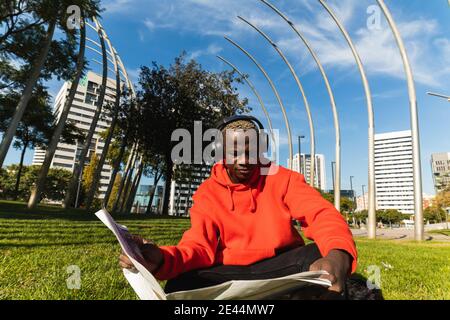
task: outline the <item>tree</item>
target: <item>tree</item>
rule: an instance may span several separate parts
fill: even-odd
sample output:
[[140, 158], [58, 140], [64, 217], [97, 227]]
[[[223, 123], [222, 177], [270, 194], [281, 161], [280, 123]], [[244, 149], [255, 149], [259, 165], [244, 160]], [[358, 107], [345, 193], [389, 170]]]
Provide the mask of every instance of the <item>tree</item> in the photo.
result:
[[161, 156], [156, 155], [150, 160], [145, 161], [150, 165], [147, 169], [144, 174], [149, 177], [153, 177], [153, 183], [150, 195], [149, 196], [149, 201], [146, 210], [146, 214], [152, 214], [152, 206], [157, 186], [159, 182], [162, 177], [164, 168], [163, 163], [160, 158]]
[[[40, 166], [33, 165], [29, 166], [23, 166], [22, 171], [22, 179], [21, 179], [18, 193], [14, 193], [15, 185], [18, 168], [18, 164], [13, 164], [4, 169], [0, 170], [0, 185], [1, 197], [4, 199], [12, 199], [14, 198], [24, 200], [28, 198], [33, 187], [40, 169]], [[39, 194], [40, 200], [55, 201], [61, 201], [64, 196], [64, 191], [67, 186], [71, 173], [69, 170], [58, 168], [52, 168], [49, 172], [48, 179], [46, 179], [46, 183], [41, 193]]]
[[42, 165], [41, 170], [37, 179], [36, 186], [32, 193], [28, 202], [28, 208], [33, 208], [37, 205], [39, 196], [37, 197], [44, 185], [48, 174], [49, 169], [62, 133], [67, 122], [67, 120], [79, 82], [81, 76], [85, 67], [84, 53], [85, 51], [85, 41], [86, 35], [84, 18], [81, 18], [80, 25], [80, 30], [79, 51], [77, 59], [77, 69], [69, 91], [69, 95], [62, 110], [57, 124], [52, 136], [45, 155], [44, 161]]
[[[24, 14], [22, 21], [26, 22], [29, 16], [34, 20], [43, 20], [42, 24], [35, 25], [31, 28], [24, 28], [21, 33], [13, 30], [7, 30], [7, 35], [3, 34], [4, 40], [0, 48], [3, 66], [10, 71], [11, 78], [3, 79], [10, 82], [6, 86], [19, 88], [21, 92], [20, 99], [17, 105], [13, 116], [0, 144], [0, 166], [2, 165], [15, 134], [15, 132], [26, 109], [34, 88], [37, 83], [46, 77], [48, 79], [53, 76], [67, 80], [71, 78], [75, 69], [73, 65], [74, 61], [74, 31], [67, 26], [67, 22], [70, 18], [66, 8], [72, 5], [77, 5], [83, 12], [88, 12], [94, 16], [99, 13], [98, 0], [62, 0], [58, 1], [40, 0], [31, 1], [31, 12]], [[18, 61], [23, 64], [16, 73], [6, 59]], [[57, 28], [67, 36], [53, 41], [53, 36]], [[5, 18], [0, 22], [4, 23], [8, 16], [16, 14], [14, 7], [9, 7]], [[18, 83], [15, 78], [22, 79]]]
[[163, 214], [168, 214], [168, 208], [171, 182], [174, 172], [174, 163], [171, 157], [171, 151], [175, 144], [170, 138], [175, 129], [182, 128], [187, 130], [193, 135], [194, 121], [202, 121], [203, 130], [214, 127], [215, 123], [223, 117], [250, 111], [250, 108], [246, 107], [248, 102], [246, 99], [241, 100], [233, 83], [241, 81], [240, 77], [236, 78], [234, 72], [228, 72], [214, 73], [203, 70], [201, 66], [193, 60], [185, 62], [185, 54], [181, 54], [168, 69], [153, 62], [152, 68], [146, 67], [141, 68], [139, 83], [142, 89], [138, 92], [137, 97], [138, 110], [137, 114], [139, 121], [136, 122], [138, 134], [144, 155], [157, 154], [161, 156], [163, 167], [163, 174], [166, 185], [163, 206]]
[[440, 207], [436, 206], [431, 206], [424, 209], [424, 219], [430, 223], [441, 223], [445, 221], [446, 221], [447, 216], [445, 210]]
[[439, 208], [441, 208], [445, 210], [448, 208], [450, 208], [450, 189], [444, 189], [436, 195], [434, 202], [435, 206]]
[[[31, 107], [26, 110], [19, 124], [15, 135], [15, 139], [13, 145], [16, 149], [21, 149], [21, 153], [14, 192], [18, 196], [23, 164], [25, 153], [28, 148], [45, 147], [54, 129], [55, 116], [50, 105], [50, 97], [46, 89], [38, 85], [34, 91], [29, 103]], [[0, 132], [5, 132], [18, 101], [20, 97], [16, 92], [10, 92], [5, 95], [0, 95], [0, 113], [2, 121], [0, 121]], [[72, 123], [69, 123], [63, 133], [63, 142], [70, 143], [80, 137], [80, 133]]]

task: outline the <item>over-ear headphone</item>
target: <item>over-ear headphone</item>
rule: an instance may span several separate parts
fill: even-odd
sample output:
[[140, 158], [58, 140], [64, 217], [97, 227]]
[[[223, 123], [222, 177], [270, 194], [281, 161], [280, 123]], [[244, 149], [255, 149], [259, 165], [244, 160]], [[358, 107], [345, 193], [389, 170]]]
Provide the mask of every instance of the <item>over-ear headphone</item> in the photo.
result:
[[[250, 121], [257, 125], [259, 129], [258, 131], [259, 137], [258, 136], [259, 141], [266, 141], [266, 143], [263, 143], [261, 148], [260, 148], [259, 152], [262, 153], [267, 151], [269, 147], [269, 141], [267, 133], [265, 133], [263, 124], [256, 118], [252, 116], [246, 115], [232, 115], [234, 116], [227, 117], [219, 121], [216, 125], [216, 129], [221, 131], [229, 124], [241, 120]], [[214, 150], [223, 150], [222, 139], [216, 139], [214, 143]]]

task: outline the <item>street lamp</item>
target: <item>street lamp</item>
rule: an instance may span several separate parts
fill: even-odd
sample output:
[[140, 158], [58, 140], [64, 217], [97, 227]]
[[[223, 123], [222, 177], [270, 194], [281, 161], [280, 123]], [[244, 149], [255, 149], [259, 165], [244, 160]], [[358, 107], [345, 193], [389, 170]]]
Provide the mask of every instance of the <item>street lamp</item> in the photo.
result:
[[352, 181], [354, 177], [355, 176], [350, 176], [350, 186], [352, 194], [352, 199], [355, 205], [355, 194], [353, 188], [353, 181]]
[[450, 102], [450, 96], [448, 96], [441, 94], [431, 92], [427, 92], [428, 95], [439, 97], [445, 99], [449, 102]]
[[[301, 139], [303, 139], [306, 137], [303, 135], [299, 135], [298, 138], [298, 143], [299, 159], [299, 172], [303, 174], [304, 174], [302, 166], [301, 148]], [[306, 160], [306, 155], [305, 157], [305, 162]]]

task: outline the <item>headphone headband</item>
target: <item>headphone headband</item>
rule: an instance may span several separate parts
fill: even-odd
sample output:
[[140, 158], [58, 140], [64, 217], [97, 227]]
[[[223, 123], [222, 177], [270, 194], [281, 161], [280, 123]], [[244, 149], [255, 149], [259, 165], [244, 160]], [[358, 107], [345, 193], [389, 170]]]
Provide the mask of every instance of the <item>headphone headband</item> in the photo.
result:
[[253, 122], [257, 124], [260, 130], [264, 130], [264, 127], [260, 121], [256, 118], [252, 116], [246, 115], [232, 115], [234, 116], [227, 117], [221, 120], [216, 124], [216, 129], [221, 130], [229, 124], [240, 120], [245, 120]]

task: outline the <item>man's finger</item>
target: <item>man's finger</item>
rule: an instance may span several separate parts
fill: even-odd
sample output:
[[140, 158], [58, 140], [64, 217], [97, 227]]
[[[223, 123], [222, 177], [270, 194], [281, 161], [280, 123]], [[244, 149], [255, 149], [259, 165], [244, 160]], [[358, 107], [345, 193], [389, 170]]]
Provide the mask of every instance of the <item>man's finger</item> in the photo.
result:
[[125, 264], [132, 265], [133, 265], [133, 264], [129, 258], [127, 258], [129, 257], [123, 254], [122, 253], [119, 257], [119, 260]]
[[314, 263], [310, 265], [309, 271], [318, 271], [322, 269], [322, 263], [321, 265], [320, 261], [318, 261], [314, 262]]
[[334, 283], [329, 289], [329, 291], [332, 291], [340, 293], [342, 292], [344, 288], [343, 287], [342, 283], [337, 281], [337, 282]]

